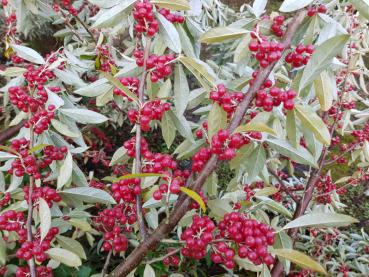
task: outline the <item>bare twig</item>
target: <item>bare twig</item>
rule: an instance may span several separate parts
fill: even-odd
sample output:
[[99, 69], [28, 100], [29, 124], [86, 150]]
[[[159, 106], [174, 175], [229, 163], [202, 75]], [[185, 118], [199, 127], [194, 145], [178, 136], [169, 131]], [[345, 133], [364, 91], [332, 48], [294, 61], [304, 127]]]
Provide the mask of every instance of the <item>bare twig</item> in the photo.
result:
[[165, 255], [161, 257], [159, 257], [147, 262], [146, 264], [150, 264], [164, 260], [166, 258], [176, 254], [179, 252], [180, 252], [181, 249], [179, 248], [177, 249], [175, 249], [171, 251]]
[[[129, 255], [125, 261], [118, 265], [110, 275], [111, 277], [122, 276], [126, 276], [141, 263], [148, 251], [152, 249], [170, 232], [174, 229], [179, 221], [186, 213], [191, 203], [191, 199], [182, 193], [177, 202], [168, 220], [163, 220], [153, 233], [140, 243], [138, 247]], [[240, 124], [251, 103], [254, 98], [256, 93], [268, 77], [277, 62], [274, 62], [267, 67], [261, 70], [258, 75], [253, 84], [249, 89], [244, 99], [238, 107], [232, 119], [229, 130], [233, 132]], [[217, 156], [213, 155], [207, 163], [190, 188], [198, 192], [202, 187], [208, 177], [216, 168], [218, 160]], [[285, 48], [289, 47], [293, 37], [305, 16], [305, 11], [298, 11], [289, 25], [282, 43]]]
[[2, 144], [17, 133], [23, 126], [25, 122], [25, 120], [15, 126], [13, 126], [0, 133], [0, 144]]
[[96, 45], [97, 43], [97, 41], [95, 37], [91, 31], [88, 27], [85, 22], [83, 22], [77, 15], [73, 17], [82, 25], [82, 26], [90, 36], [93, 40]]
[[298, 198], [295, 194], [293, 194], [291, 190], [285, 186], [285, 185], [278, 175], [277, 173], [272, 170], [268, 168], [268, 170], [277, 180], [280, 186], [282, 191], [285, 192], [286, 192], [286, 194], [290, 196], [295, 203], [298, 203], [299, 199]]
[[108, 266], [109, 268], [110, 261], [113, 251], [114, 250], [110, 250], [108, 254], [105, 262], [104, 265], [101, 275], [103, 276], [101, 277], [105, 277], [108, 271]]

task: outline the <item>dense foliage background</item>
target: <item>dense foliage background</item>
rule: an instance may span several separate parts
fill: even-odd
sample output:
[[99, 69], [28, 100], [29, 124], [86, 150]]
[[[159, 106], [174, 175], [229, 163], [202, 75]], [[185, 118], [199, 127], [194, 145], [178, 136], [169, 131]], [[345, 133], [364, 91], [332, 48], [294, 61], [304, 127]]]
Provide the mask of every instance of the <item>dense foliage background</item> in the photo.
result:
[[1, 60], [0, 67], [0, 275], [9, 276], [145, 276], [325, 276], [369, 276], [369, 219], [368, 182], [369, 176], [368, 47], [369, 2], [365, 0], [340, 1], [336, 0], [235, 1], [203, 0], [76, 0], [2, 0], [0, 7]]

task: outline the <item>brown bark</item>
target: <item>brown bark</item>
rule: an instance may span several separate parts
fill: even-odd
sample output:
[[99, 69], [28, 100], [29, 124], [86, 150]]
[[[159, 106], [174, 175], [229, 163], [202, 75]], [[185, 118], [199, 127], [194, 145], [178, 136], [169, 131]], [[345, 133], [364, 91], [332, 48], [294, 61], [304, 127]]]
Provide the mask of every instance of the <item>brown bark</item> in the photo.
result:
[[5, 130], [0, 133], [0, 144], [2, 144], [8, 140], [10, 138], [16, 134], [23, 126], [25, 121], [22, 121], [22, 122], [15, 126], [13, 126]]
[[[154, 249], [161, 240], [176, 227], [180, 219], [184, 216], [188, 209], [191, 202], [190, 198], [182, 194], [179, 198], [171, 214], [167, 220], [163, 220], [155, 231], [132, 252], [125, 261], [118, 265], [110, 275], [111, 277], [122, 276], [127, 276], [132, 270], [138, 266], [149, 251]], [[241, 102], [236, 111], [231, 122], [229, 129], [232, 132], [240, 125], [245, 114], [256, 93], [268, 77], [270, 73], [273, 69], [276, 63], [276, 62], [261, 70], [254, 83], [249, 89], [243, 101]], [[216, 168], [218, 160], [216, 155], [213, 155], [195, 181], [189, 188], [198, 192], [201, 189], [207, 178]], [[285, 48], [289, 47], [293, 37], [305, 16], [305, 11], [298, 11], [289, 25], [282, 43]]]

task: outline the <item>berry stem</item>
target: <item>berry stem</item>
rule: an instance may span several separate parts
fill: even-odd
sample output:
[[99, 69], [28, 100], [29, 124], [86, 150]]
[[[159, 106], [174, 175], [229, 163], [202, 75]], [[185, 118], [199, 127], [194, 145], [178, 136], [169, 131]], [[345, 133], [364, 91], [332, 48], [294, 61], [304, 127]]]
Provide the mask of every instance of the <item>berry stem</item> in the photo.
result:
[[[144, 51], [144, 61], [143, 70], [140, 82], [139, 92], [139, 97], [140, 105], [144, 106], [144, 98], [145, 82], [147, 74], [147, 62], [149, 55], [151, 43], [151, 39], [148, 37], [146, 37], [146, 43]], [[140, 122], [141, 121], [137, 120], [136, 129], [136, 136], [135, 159], [135, 173], [141, 173], [141, 142], [142, 132]], [[146, 227], [143, 214], [142, 203], [141, 195], [136, 195], [136, 204], [137, 216], [139, 227], [141, 237], [141, 241], [144, 241], [146, 239], [147, 233]], [[141, 183], [141, 178], [140, 181]]]
[[[126, 276], [135, 268], [139, 265], [149, 250], [154, 248], [164, 237], [176, 227], [178, 222], [186, 213], [191, 203], [191, 199], [182, 193], [177, 201], [169, 220], [165, 220], [156, 228], [154, 232], [143, 241], [140, 244], [127, 258], [125, 261], [118, 265], [110, 275], [111, 277], [122, 276]], [[229, 129], [231, 133], [239, 126], [254, 97], [273, 69], [277, 61], [270, 63], [266, 68], [261, 70], [252, 86], [249, 89], [245, 97], [238, 107], [232, 120]], [[207, 178], [217, 167], [218, 159], [216, 155], [213, 155], [209, 160], [197, 178], [189, 188], [197, 192], [201, 189]], [[294, 17], [289, 25], [282, 42], [285, 49], [291, 44], [294, 35], [304, 19], [306, 14], [304, 10], [300, 10]]]
[[176, 254], [179, 252], [180, 252], [181, 248], [180, 248], [173, 250], [168, 253], [165, 255], [164, 256], [153, 259], [150, 261], [146, 262], [146, 264], [150, 264], [164, 260], [166, 258]]

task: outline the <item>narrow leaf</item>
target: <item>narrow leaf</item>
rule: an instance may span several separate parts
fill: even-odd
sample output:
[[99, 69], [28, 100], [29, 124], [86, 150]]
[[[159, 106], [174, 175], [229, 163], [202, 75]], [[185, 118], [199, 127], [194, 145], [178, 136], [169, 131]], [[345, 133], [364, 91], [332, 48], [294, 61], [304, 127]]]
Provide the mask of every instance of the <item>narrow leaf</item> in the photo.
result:
[[168, 47], [176, 53], [180, 54], [182, 52], [182, 48], [180, 38], [178, 33], [176, 29], [172, 23], [167, 20], [164, 16], [157, 12], [156, 16], [159, 22], [159, 31]]
[[211, 140], [212, 136], [216, 134], [220, 129], [222, 129], [226, 128], [227, 124], [227, 114], [224, 110], [218, 103], [214, 103], [210, 111], [208, 119], [208, 132], [209, 140]]
[[236, 39], [241, 37], [245, 34], [249, 32], [249, 31], [242, 29], [238, 29], [231, 27], [217, 27], [212, 29], [201, 35], [200, 40], [201, 43], [207, 43], [209, 44], [222, 42], [226, 40], [232, 39]]
[[117, 88], [124, 92], [127, 96], [137, 102], [139, 102], [139, 100], [137, 96], [133, 93], [117, 79], [110, 74], [105, 72], [102, 72], [102, 75], [113, 85]]
[[113, 204], [117, 203], [115, 201], [110, 194], [103, 190], [98, 189], [90, 187], [76, 187], [78, 188], [73, 188], [58, 192], [62, 195], [70, 196], [78, 198], [81, 201], [83, 201], [87, 203], [91, 203], [95, 204], [96, 202], [106, 204]]
[[304, 215], [290, 222], [283, 227], [283, 229], [297, 228], [302, 227], [336, 227], [347, 226], [353, 223], [357, 223], [358, 220], [350, 216], [342, 214], [332, 213], [312, 213], [310, 214]]
[[73, 168], [73, 159], [71, 154], [68, 150], [68, 152], [64, 161], [60, 169], [59, 174], [57, 181], [57, 188], [60, 189], [69, 181], [72, 176]]
[[176, 66], [174, 78], [174, 101], [177, 113], [179, 114], [183, 114], [186, 109], [188, 102], [189, 97], [189, 93], [190, 93], [187, 79], [182, 67], [180, 64]]
[[16, 52], [17, 56], [18, 56], [30, 62], [38, 64], [44, 64], [45, 62], [45, 61], [41, 55], [37, 52], [31, 48], [25, 46], [13, 44], [12, 43], [11, 48]]
[[49, 207], [47, 203], [43, 198], [39, 198], [39, 209], [40, 229], [40, 235], [41, 241], [46, 237], [50, 229], [51, 225], [51, 212]]
[[82, 265], [81, 259], [74, 253], [68, 250], [60, 248], [51, 248], [45, 252], [48, 256], [54, 260], [58, 261], [68, 266], [73, 267], [77, 267]]
[[245, 132], [252, 132], [250, 131], [262, 132], [270, 134], [274, 136], [278, 136], [277, 135], [273, 129], [268, 126], [264, 123], [260, 122], [250, 122], [249, 124], [238, 126], [234, 132], [234, 133]]
[[175, 11], [180, 10], [190, 10], [190, 8], [189, 4], [187, 0], [152, 0], [151, 3], [157, 5], [162, 8], [165, 8], [170, 9]]
[[168, 149], [170, 148], [175, 138], [176, 132], [176, 131], [173, 127], [174, 124], [171, 119], [170, 116], [165, 113], [164, 114], [161, 121], [161, 125], [162, 135], [166, 144]]
[[206, 213], [206, 207], [204, 202], [198, 193], [192, 190], [185, 187], [181, 187], [181, 191], [188, 195], [190, 197], [199, 204], [204, 213], [205, 211]]

